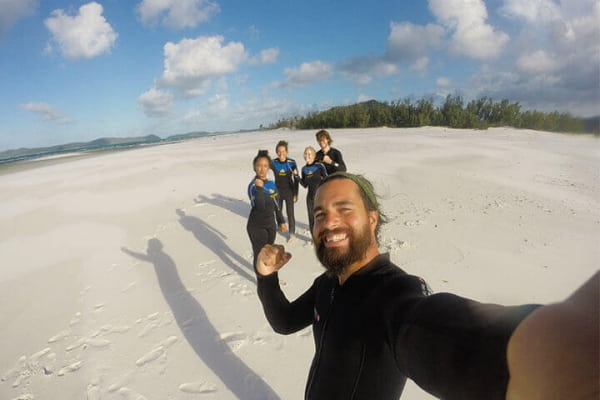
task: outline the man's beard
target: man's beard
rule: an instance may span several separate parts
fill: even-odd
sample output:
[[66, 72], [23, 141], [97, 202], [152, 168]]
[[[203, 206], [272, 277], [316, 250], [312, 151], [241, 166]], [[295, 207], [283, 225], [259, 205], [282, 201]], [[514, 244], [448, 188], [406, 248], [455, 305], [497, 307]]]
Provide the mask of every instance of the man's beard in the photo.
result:
[[[368, 225], [365, 225], [363, 229], [359, 231], [353, 231], [344, 229], [324, 230], [315, 241], [315, 248], [316, 254], [319, 260], [325, 268], [328, 276], [333, 277], [338, 277], [345, 271], [348, 266], [363, 258], [371, 244], [371, 237]], [[332, 247], [326, 247], [324, 241], [325, 236], [331, 234], [336, 234], [339, 233], [347, 233], [348, 237], [348, 246], [344, 248]]]

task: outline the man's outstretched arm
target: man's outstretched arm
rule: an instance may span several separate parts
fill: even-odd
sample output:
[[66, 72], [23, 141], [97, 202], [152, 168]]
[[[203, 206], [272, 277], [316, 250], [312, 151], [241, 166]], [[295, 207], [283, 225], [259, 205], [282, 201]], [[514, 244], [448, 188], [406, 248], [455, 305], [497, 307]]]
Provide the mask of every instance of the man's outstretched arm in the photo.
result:
[[507, 394], [507, 400], [568, 399], [585, 399], [596, 400], [600, 398], [600, 272], [597, 273], [564, 302], [541, 307], [524, 319], [514, 332], [509, 342], [507, 355], [510, 378]]
[[291, 254], [285, 252], [285, 248], [280, 245], [268, 245], [267, 243], [259, 253], [256, 263], [257, 279], [257, 289], [259, 298], [262, 304], [265, 315], [270, 324], [275, 331], [282, 334], [290, 334], [308, 326], [312, 322], [314, 306], [314, 290], [312, 287], [297, 299], [290, 303], [281, 289], [279, 283], [278, 271], [291, 259]]

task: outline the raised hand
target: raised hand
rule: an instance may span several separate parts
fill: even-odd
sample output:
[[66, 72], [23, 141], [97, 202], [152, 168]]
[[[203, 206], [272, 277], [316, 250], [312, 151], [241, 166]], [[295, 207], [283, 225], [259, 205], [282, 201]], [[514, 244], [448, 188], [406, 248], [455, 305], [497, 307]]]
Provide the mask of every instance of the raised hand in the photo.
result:
[[258, 255], [256, 263], [256, 269], [259, 274], [264, 276], [269, 275], [281, 269], [292, 257], [290, 253], [285, 252], [284, 246], [280, 245], [272, 245], [266, 244], [261, 250]]

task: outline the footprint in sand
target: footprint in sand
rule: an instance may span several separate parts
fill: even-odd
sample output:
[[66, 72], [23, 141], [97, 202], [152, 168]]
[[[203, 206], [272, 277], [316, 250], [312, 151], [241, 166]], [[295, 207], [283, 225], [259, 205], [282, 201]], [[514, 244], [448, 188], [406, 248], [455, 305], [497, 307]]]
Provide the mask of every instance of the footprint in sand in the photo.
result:
[[65, 330], [49, 338], [47, 342], [51, 344], [62, 340], [69, 336], [70, 332], [66, 330]]
[[179, 386], [179, 390], [185, 393], [196, 394], [204, 394], [213, 393], [217, 391], [217, 387], [213, 384], [208, 382], [204, 382], [200, 382], [184, 383]]
[[80, 313], [82, 312], [77, 312], [73, 318], [71, 320], [69, 324], [71, 326], [75, 325], [80, 322], [82, 314]]
[[144, 355], [136, 361], [136, 365], [139, 367], [145, 366], [144, 365], [156, 360], [165, 354], [165, 349], [162, 345], [153, 349], [149, 352]]
[[83, 363], [82, 361], [77, 361], [60, 369], [57, 375], [59, 376], [63, 376], [68, 373], [74, 372], [78, 370], [82, 367]]
[[13, 400], [33, 400], [36, 398], [31, 394], [22, 394], [17, 397], [12, 399]]
[[100, 390], [97, 385], [93, 384], [89, 384], [87, 388], [87, 400], [100, 400], [101, 398], [100, 394]]
[[237, 351], [243, 346], [248, 343], [247, 336], [244, 332], [230, 332], [228, 333], [223, 333], [219, 335], [219, 339], [227, 344], [233, 353]]
[[108, 388], [108, 392], [112, 393], [124, 387], [133, 380], [134, 375], [136, 371], [135, 370], [131, 370], [126, 373], [114, 383], [109, 386]]
[[122, 289], [121, 290], [122, 293], [126, 292], [130, 290], [136, 286], [138, 284], [134, 281], [130, 283], [128, 283], [130, 284]]
[[175, 336], [170, 336], [159, 343], [150, 351], [144, 355], [136, 361], [136, 366], [141, 367], [160, 358], [166, 357], [166, 350], [175, 344], [179, 339]]
[[253, 291], [249, 289], [247, 285], [237, 282], [230, 282], [229, 285], [230, 290], [231, 289], [232, 293], [236, 295], [249, 296], [253, 295], [254, 293]]
[[124, 399], [129, 400], [147, 400], [147, 398], [141, 394], [135, 391], [128, 388], [120, 388], [118, 392]]

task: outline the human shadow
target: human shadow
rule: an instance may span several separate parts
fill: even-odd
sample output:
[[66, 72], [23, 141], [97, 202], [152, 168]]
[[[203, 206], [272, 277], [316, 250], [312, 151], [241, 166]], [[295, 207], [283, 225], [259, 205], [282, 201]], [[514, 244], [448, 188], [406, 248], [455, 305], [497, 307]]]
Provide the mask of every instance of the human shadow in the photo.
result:
[[177, 208], [176, 212], [179, 217], [180, 224], [187, 230], [193, 233], [197, 240], [215, 253], [224, 263], [250, 282], [254, 283], [255, 279], [248, 271], [254, 271], [252, 265], [229, 247], [225, 241], [228, 238], [218, 230], [206, 222], [196, 217], [187, 215], [183, 210]]
[[154, 267], [162, 293], [170, 308], [181, 331], [190, 345], [202, 360], [220, 379], [228, 389], [240, 399], [248, 399], [259, 400], [280, 398], [266, 382], [233, 353], [226, 343], [219, 339], [220, 333], [214, 328], [201, 304], [191, 295], [182, 282], [173, 259], [163, 251], [163, 246], [159, 239], [153, 238], [148, 241], [147, 253], [138, 253], [123, 247], [123, 252], [142, 261], [152, 263]]
[[213, 194], [209, 197], [201, 194], [197, 196], [194, 200], [196, 204], [206, 203], [218, 206], [242, 217], [245, 219], [249, 216], [250, 210], [250, 205], [242, 200], [236, 199], [218, 194]]
[[[210, 197], [200, 194], [194, 200], [196, 204], [206, 203], [218, 206], [244, 218], [248, 218], [250, 211], [250, 205], [242, 200], [236, 199], [218, 194], [213, 193]], [[302, 222], [296, 221], [296, 228], [299, 229], [309, 230], [310, 229], [308, 224]], [[312, 240], [309, 236], [302, 235], [303, 240], [311, 241]]]

